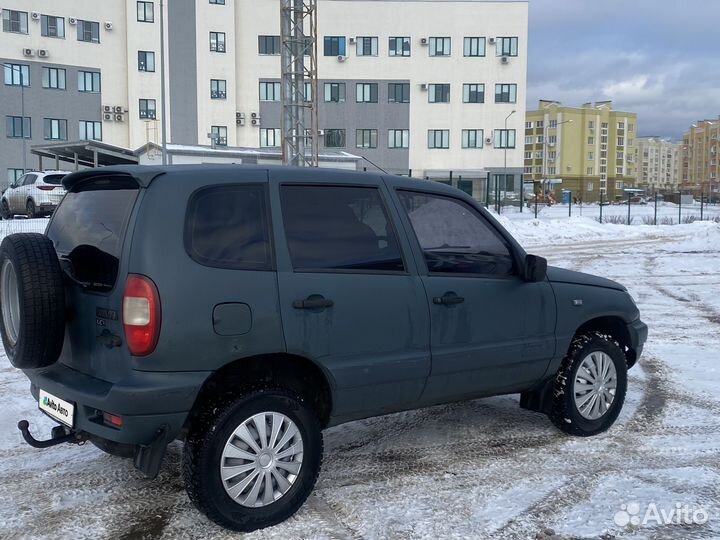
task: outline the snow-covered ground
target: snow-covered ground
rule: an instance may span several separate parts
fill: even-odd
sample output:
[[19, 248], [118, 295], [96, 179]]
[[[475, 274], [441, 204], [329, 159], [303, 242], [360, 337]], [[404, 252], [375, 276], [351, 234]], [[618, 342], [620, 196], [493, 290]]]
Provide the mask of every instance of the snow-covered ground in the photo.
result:
[[[591, 439], [570, 438], [555, 430], [544, 416], [519, 409], [516, 395], [436, 407], [351, 423], [325, 432], [326, 457], [316, 490], [296, 516], [281, 525], [251, 534], [246, 538], [369, 538], [481, 538], [504, 539], [530, 538], [549, 527], [565, 538], [720, 538], [720, 225], [706, 222], [671, 226], [602, 225], [589, 218], [529, 220], [526, 214], [508, 214], [499, 218], [530, 251], [548, 257], [551, 264], [602, 275], [627, 284], [651, 330], [644, 356], [630, 374], [628, 400], [619, 421], [609, 432]], [[180, 468], [181, 445], [172, 444], [159, 479], [147, 481], [127, 461], [111, 458], [90, 445], [36, 450], [24, 444], [15, 426], [18, 419], [29, 418], [37, 436], [47, 436], [52, 423], [39, 412], [28, 391], [27, 380], [2, 357], [0, 361], [0, 395], [4, 411], [0, 419], [0, 538], [116, 538], [238, 538], [211, 524], [193, 509], [183, 490]], [[708, 521], [695, 525], [656, 523], [677, 507], [708, 513]], [[650, 523], [621, 525], [630, 518], [643, 518], [650, 508]]]

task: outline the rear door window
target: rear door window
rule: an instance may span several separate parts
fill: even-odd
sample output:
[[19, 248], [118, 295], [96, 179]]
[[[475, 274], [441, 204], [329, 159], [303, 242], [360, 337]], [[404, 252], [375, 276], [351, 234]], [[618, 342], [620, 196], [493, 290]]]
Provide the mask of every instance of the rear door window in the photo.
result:
[[271, 270], [273, 259], [266, 185], [261, 184], [245, 184], [214, 186], [202, 189], [192, 196], [187, 208], [185, 227], [185, 245], [187, 253], [197, 262], [207, 266], [244, 270]]
[[322, 270], [374, 271], [379, 272], [404, 272], [404, 266], [398, 241], [377, 188], [370, 187], [297, 185], [282, 185], [281, 190], [282, 213], [289, 251], [294, 269], [303, 271]]
[[108, 290], [114, 286], [116, 280], [122, 248], [127, 227], [133, 207], [139, 192], [137, 184], [130, 177], [118, 176], [110, 177], [106, 176], [89, 179], [76, 185], [64, 198], [54, 215], [47, 232], [62, 260], [69, 265], [68, 271], [79, 283], [91, 289]]

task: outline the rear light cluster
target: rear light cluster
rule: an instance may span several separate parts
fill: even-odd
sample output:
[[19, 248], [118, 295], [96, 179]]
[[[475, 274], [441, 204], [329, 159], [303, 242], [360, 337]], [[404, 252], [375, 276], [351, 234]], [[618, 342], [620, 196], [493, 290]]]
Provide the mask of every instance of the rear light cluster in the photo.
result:
[[54, 190], [56, 186], [48, 185], [39, 185], [36, 187], [40, 190], [45, 191], [50, 191]]
[[123, 322], [126, 341], [130, 353], [135, 356], [147, 356], [153, 352], [157, 344], [161, 326], [161, 311], [160, 300], [157, 288], [151, 279], [142, 275], [130, 274], [126, 282], [123, 300]]
[[121, 428], [123, 425], [123, 420], [121, 416], [113, 414], [103, 411], [102, 416], [103, 414], [103, 422], [108, 425], [118, 428]]

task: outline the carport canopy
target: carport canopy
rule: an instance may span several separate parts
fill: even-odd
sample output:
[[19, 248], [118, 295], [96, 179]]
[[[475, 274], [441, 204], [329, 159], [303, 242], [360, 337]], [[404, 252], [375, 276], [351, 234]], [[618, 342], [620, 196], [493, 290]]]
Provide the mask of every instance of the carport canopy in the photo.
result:
[[131, 150], [94, 140], [83, 140], [72, 142], [62, 142], [40, 145], [36, 145], [31, 148], [31, 153], [38, 156], [38, 170], [44, 170], [43, 163], [44, 158], [52, 158], [55, 170], [60, 170], [59, 161], [73, 163], [75, 171], [81, 166], [86, 167], [94, 167], [115, 165], [138, 164], [138, 158]]

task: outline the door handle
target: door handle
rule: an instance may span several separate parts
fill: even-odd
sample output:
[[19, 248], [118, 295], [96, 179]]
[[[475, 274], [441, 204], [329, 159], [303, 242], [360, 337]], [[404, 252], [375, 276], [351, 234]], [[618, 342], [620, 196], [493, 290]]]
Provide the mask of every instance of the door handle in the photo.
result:
[[447, 293], [440, 297], [433, 297], [433, 303], [439, 305], [453, 305], [463, 303], [465, 299], [462, 297], [458, 296], [453, 293]]
[[295, 300], [292, 305], [296, 309], [323, 309], [328, 308], [333, 306], [334, 304], [333, 300], [327, 299], [321, 296], [314, 295], [302, 300]]

